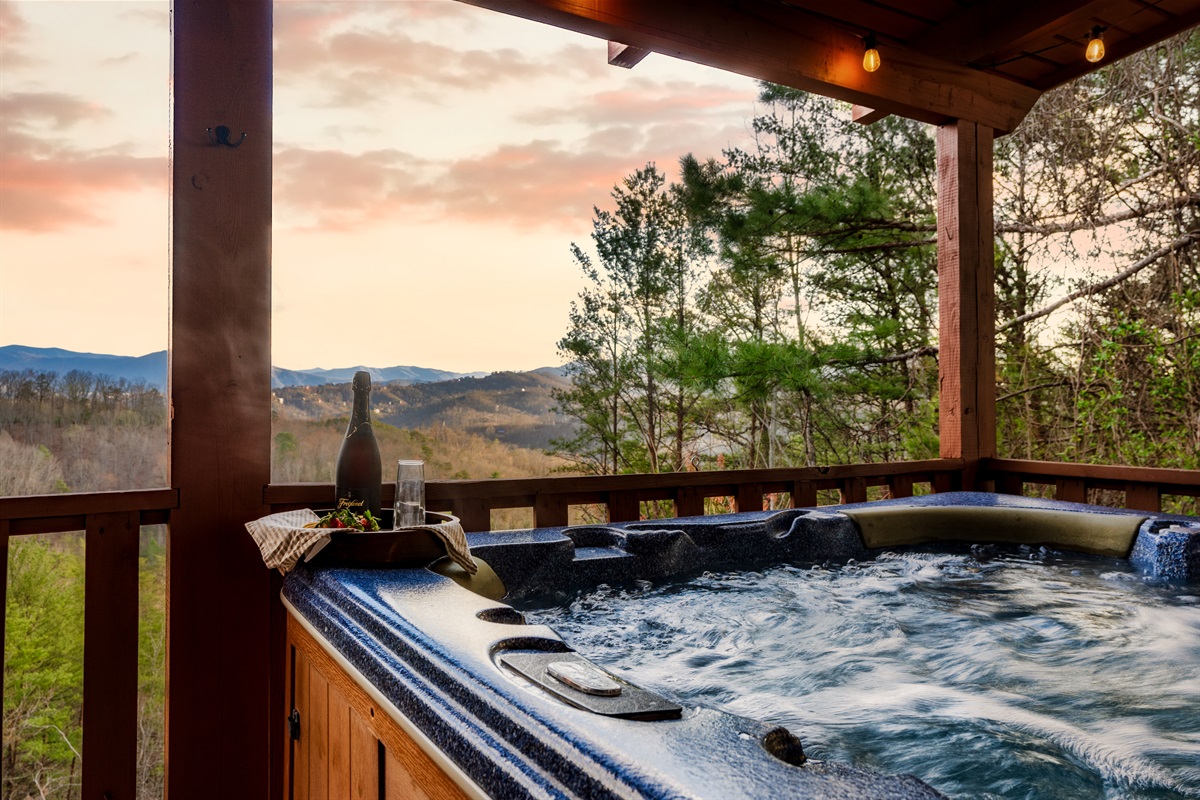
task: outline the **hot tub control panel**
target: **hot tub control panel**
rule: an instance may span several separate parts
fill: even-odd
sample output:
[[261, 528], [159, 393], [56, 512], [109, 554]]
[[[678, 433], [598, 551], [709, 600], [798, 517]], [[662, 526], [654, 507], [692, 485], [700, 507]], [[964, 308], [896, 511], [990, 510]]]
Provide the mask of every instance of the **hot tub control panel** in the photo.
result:
[[568, 704], [600, 715], [639, 720], [678, 719], [682, 713], [682, 707], [606, 671], [574, 652], [550, 652], [506, 651], [496, 659], [500, 666], [528, 680]]

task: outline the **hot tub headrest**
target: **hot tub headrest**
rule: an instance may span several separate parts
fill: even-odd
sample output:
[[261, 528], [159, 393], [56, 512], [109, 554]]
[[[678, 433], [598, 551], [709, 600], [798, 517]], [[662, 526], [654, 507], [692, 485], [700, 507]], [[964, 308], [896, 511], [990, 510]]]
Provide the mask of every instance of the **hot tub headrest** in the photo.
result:
[[1118, 558], [1128, 557], [1144, 516], [1031, 508], [971, 506], [946, 507], [932, 506], [880, 506], [845, 510], [841, 512], [852, 519], [859, 528], [865, 546], [871, 549], [951, 541], [977, 543], [998, 543], [1042, 545]]

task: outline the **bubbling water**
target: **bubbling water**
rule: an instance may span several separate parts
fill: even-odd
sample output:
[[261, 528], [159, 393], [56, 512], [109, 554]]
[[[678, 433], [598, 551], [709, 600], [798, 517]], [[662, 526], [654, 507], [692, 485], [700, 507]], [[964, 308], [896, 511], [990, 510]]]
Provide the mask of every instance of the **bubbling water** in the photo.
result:
[[810, 758], [844, 761], [883, 772], [912, 773], [953, 798], [1200, 798], [1200, 599], [1193, 589], [1142, 579], [1121, 561], [1050, 552], [977, 547], [965, 554], [890, 553], [865, 563], [709, 573], [680, 584], [617, 589], [601, 586], [560, 607], [525, 609], [528, 621], [549, 624], [577, 650], [632, 681], [676, 699], [785, 725], [800, 737]]

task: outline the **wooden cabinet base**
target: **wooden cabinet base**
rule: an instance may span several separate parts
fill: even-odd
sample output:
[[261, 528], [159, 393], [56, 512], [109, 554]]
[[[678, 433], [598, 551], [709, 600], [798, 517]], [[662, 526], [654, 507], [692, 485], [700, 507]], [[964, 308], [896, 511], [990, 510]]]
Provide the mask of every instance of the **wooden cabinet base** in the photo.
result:
[[298, 713], [299, 738], [290, 739], [286, 752], [285, 774], [288, 800], [461, 800], [469, 797], [394, 720], [377, 707], [375, 702], [334, 660], [291, 613], [288, 618], [288, 665], [291, 705]]

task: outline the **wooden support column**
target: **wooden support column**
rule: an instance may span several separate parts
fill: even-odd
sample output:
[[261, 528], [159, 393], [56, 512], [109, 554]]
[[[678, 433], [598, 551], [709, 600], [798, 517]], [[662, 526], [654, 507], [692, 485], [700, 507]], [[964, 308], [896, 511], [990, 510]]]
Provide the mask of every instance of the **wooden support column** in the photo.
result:
[[138, 605], [139, 514], [135, 511], [88, 515], [86, 527], [84, 629], [84, 674], [83, 701], [84, 748], [90, 757], [83, 761], [83, 797], [132, 797], [136, 794], [137, 773]]
[[964, 458], [963, 489], [976, 489], [979, 459], [995, 456], [996, 445], [993, 203], [992, 181], [993, 131], [982, 125], [960, 120], [938, 127], [936, 140], [938, 193], [937, 232], [939, 313], [940, 455], [944, 458]]
[[286, 623], [274, 581], [243, 524], [267, 513], [262, 488], [270, 481], [271, 401], [272, 3], [268, 0], [176, 0], [173, 4], [173, 105], [169, 392], [170, 400], [170, 481], [179, 490], [179, 507], [171, 514], [168, 556], [167, 797], [171, 800], [225, 796], [264, 798], [282, 796], [284, 709], [282, 631]]

